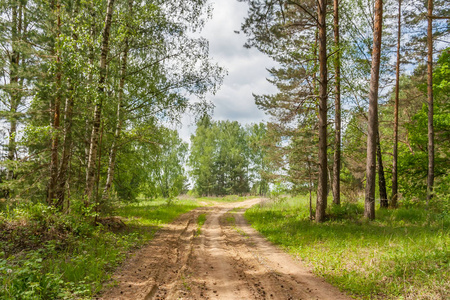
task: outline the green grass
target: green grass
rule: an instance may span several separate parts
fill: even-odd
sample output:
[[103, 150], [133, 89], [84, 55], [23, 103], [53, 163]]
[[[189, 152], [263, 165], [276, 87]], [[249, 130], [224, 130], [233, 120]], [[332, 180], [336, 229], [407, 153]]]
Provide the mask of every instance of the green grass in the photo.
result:
[[197, 219], [197, 230], [196, 234], [197, 236], [201, 234], [201, 229], [204, 224], [206, 220], [206, 214], [200, 214]]
[[[124, 205], [118, 208], [115, 214], [121, 218], [128, 226], [114, 230], [101, 226], [90, 225], [87, 220], [75, 215], [67, 215], [56, 212], [43, 205], [37, 205], [11, 210], [6, 213], [0, 213], [0, 234], [11, 233], [8, 239], [0, 238], [0, 299], [89, 299], [101, 290], [103, 282], [109, 279], [114, 270], [125, 258], [129, 252], [143, 245], [150, 240], [159, 227], [170, 222], [180, 215], [200, 205], [196, 202], [187, 200], [177, 201], [168, 206], [165, 200], [141, 201], [139, 203]], [[13, 231], [7, 231], [8, 227], [13, 226]]]
[[136, 203], [122, 206], [117, 210], [116, 215], [123, 217], [128, 219], [127, 223], [131, 225], [144, 226], [158, 226], [172, 222], [176, 217], [193, 209], [199, 206], [198, 201], [186, 200], [177, 200], [172, 204], [168, 205], [165, 199], [160, 199], [156, 200], [142, 200]]
[[246, 239], [249, 238], [248, 234], [240, 228], [241, 227], [236, 226], [236, 221], [235, 214], [241, 210], [242, 210], [242, 208], [236, 207], [229, 211], [224, 215], [224, 217], [226, 224], [230, 226], [239, 234]]
[[273, 242], [284, 247], [291, 253], [302, 258], [313, 268], [314, 273], [325, 278], [329, 282], [350, 293], [358, 299], [449, 299], [450, 292], [450, 214], [426, 211], [422, 208], [400, 208], [396, 210], [377, 210], [376, 221], [368, 222], [361, 217], [364, 207], [360, 204], [344, 204], [340, 207], [328, 209], [329, 220], [321, 225], [309, 221], [308, 201], [306, 197], [287, 200], [276, 204], [266, 202], [247, 210], [245, 216], [251, 222], [252, 226]]

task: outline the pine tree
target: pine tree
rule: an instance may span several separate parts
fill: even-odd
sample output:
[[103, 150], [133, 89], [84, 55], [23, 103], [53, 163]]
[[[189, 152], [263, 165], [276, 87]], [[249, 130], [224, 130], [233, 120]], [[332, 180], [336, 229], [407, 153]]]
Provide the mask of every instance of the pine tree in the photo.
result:
[[373, 43], [372, 62], [370, 86], [369, 97], [368, 130], [367, 143], [366, 184], [364, 216], [371, 220], [375, 219], [375, 182], [376, 150], [376, 141], [378, 124], [378, 99], [379, 77], [381, 50], [382, 27], [383, 15], [383, 4], [381, 0], [375, 0], [374, 19], [374, 34]]
[[340, 37], [339, 16], [339, 0], [333, 0], [334, 10], [334, 35], [335, 57], [334, 61], [335, 77], [335, 121], [334, 119], [335, 127], [335, 131], [333, 173], [333, 203], [336, 205], [340, 205], [340, 183], [341, 161], [341, 91], [341, 65], [340, 67], [341, 61]]
[[399, 97], [400, 89], [399, 85], [400, 81], [400, 53], [401, 31], [401, 22], [402, 10], [401, 8], [402, 0], [398, 0], [398, 20], [397, 41], [396, 64], [396, 72], [395, 95], [394, 118], [394, 141], [393, 154], [392, 177], [392, 193], [391, 206], [395, 208], [397, 207], [398, 199], [398, 136], [399, 114], [398, 110], [399, 108]]

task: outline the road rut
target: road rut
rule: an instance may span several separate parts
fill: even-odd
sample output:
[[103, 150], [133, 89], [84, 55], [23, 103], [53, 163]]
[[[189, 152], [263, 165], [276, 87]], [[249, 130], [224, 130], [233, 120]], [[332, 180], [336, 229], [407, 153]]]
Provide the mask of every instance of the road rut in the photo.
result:
[[[251, 199], [243, 202], [222, 204], [214, 207], [201, 207], [181, 216], [175, 221], [159, 231], [149, 245], [141, 249], [120, 268], [113, 277], [113, 281], [117, 283], [114, 287], [107, 289], [100, 295], [99, 299], [140, 299], [144, 300], [181, 299], [327, 299], [339, 300], [351, 299], [336, 288], [316, 277], [301, 263], [267, 241], [246, 222], [243, 216], [245, 209], [259, 203], [262, 199]], [[200, 214], [206, 214], [206, 220], [199, 235], [198, 230], [197, 219]]]

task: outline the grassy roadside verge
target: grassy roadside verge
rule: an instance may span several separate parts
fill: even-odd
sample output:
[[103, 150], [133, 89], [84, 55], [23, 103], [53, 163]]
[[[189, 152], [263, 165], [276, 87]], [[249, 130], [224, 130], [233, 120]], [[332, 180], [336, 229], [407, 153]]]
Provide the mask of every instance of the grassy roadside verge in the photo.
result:
[[316, 224], [309, 221], [308, 202], [306, 198], [293, 198], [277, 204], [265, 202], [246, 211], [245, 216], [255, 228], [273, 242], [287, 249], [291, 253], [301, 258], [311, 266], [315, 274], [324, 277], [327, 281], [352, 294], [358, 299], [450, 299], [450, 213], [436, 213], [415, 207], [377, 211], [377, 220], [373, 222], [366, 222], [361, 217], [363, 206], [359, 204], [345, 204], [340, 207], [329, 210], [330, 220], [322, 224]]
[[[176, 201], [169, 206], [164, 200], [153, 200], [120, 206], [115, 213], [116, 218], [107, 220], [104, 225], [94, 226], [79, 214], [73, 213], [69, 215], [59, 213], [43, 205], [33, 205], [18, 207], [0, 214], [0, 299], [89, 299], [100, 290], [104, 281], [109, 279], [111, 273], [125, 258], [128, 252], [143, 245], [152, 238], [157, 229], [173, 220], [178, 216], [199, 206], [199, 202], [192, 200], [184, 200]], [[127, 226], [122, 226], [123, 221]]]

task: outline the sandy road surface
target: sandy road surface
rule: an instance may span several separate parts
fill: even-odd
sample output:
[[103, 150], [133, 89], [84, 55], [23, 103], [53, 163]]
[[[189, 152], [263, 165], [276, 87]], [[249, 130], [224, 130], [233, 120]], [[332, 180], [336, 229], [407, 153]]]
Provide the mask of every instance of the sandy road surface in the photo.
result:
[[[338, 300], [350, 298], [322, 280], [315, 277], [300, 263], [281, 251], [263, 238], [247, 224], [243, 216], [245, 209], [261, 201], [260, 199], [251, 199], [243, 202], [222, 204], [217, 206], [200, 208], [183, 215], [158, 233], [148, 246], [142, 249], [119, 269], [113, 278], [117, 285], [103, 292], [100, 299], [143, 299], [147, 300], [172, 299], [298, 299], [327, 299]], [[206, 221], [198, 235], [197, 231], [197, 219], [200, 214], [206, 214]]]

